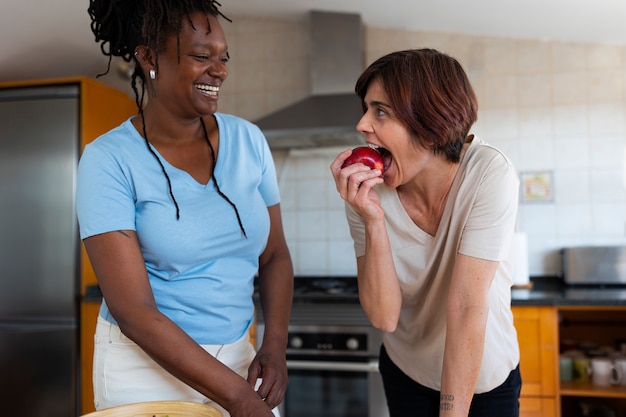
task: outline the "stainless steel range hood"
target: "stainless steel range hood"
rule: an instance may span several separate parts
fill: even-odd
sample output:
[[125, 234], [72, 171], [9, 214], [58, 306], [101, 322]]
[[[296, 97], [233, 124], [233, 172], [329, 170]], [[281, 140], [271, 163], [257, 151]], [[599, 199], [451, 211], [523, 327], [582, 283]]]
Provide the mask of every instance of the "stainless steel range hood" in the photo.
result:
[[310, 16], [311, 73], [311, 95], [304, 99], [255, 121], [265, 134], [271, 147], [277, 149], [334, 146], [354, 146], [365, 143], [362, 136], [354, 129], [362, 114], [360, 101], [354, 92], [354, 85], [363, 68], [363, 50], [361, 17], [357, 14], [311, 11]]

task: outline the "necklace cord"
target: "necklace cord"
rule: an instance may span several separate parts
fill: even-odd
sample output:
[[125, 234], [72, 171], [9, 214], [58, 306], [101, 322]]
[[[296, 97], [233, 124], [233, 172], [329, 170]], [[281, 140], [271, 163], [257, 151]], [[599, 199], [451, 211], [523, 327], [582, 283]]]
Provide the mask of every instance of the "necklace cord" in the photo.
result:
[[175, 198], [173, 193], [171, 181], [167, 173], [163, 164], [160, 159], [150, 145], [147, 134], [146, 127], [145, 119], [142, 108], [140, 110], [140, 114], [142, 121], [143, 132], [146, 145], [151, 154], [152, 154], [159, 164], [164, 175], [167, 181], [170, 196], [175, 206], [176, 210], [176, 219], [179, 220], [180, 218], [180, 211], [179, 206]]
[[208, 144], [210, 148], [213, 162], [211, 172], [211, 178], [213, 178], [215, 188], [218, 194], [223, 198], [231, 205], [235, 212], [239, 226], [245, 238], [247, 238], [247, 235], [241, 219], [238, 210], [236, 206], [221, 190], [216, 179], [213, 174], [216, 166], [216, 158], [215, 151], [209, 139], [208, 133], [203, 118], [200, 119], [205, 139]]
[[[215, 151], [209, 139], [208, 133], [203, 119], [200, 117], [201, 124], [203, 131], [204, 137], [210, 148], [212, 160], [212, 167], [209, 180], [213, 179], [215, 188], [218, 194], [231, 205], [235, 212], [240, 229], [247, 240], [247, 234], [244, 227], [238, 210], [235, 204], [222, 192], [216, 179], [214, 176], [214, 171], [217, 160]], [[141, 106], [139, 111], [142, 122], [143, 134], [146, 145], [151, 154], [152, 154], [159, 164], [164, 175], [167, 181], [169, 193], [176, 209], [176, 219], [180, 220], [180, 208], [174, 196], [171, 181], [167, 173], [163, 164], [158, 156], [152, 148], [148, 139], [145, 118]]]

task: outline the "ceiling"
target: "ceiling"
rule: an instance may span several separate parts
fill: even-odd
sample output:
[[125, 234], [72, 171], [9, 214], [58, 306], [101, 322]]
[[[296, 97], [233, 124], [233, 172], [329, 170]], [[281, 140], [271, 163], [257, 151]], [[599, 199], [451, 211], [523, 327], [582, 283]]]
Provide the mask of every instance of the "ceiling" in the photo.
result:
[[[359, 13], [365, 25], [418, 30], [451, 32], [491, 36], [599, 43], [626, 44], [626, 1], [620, 0], [381, 0], [221, 0], [223, 13], [229, 16], [294, 18], [303, 16], [310, 10], [317, 10]], [[101, 54], [90, 31], [87, 11], [87, 1], [67, 0], [2, 0], [5, 12], [0, 15], [0, 81], [85, 75], [92, 76], [104, 70], [107, 61]]]

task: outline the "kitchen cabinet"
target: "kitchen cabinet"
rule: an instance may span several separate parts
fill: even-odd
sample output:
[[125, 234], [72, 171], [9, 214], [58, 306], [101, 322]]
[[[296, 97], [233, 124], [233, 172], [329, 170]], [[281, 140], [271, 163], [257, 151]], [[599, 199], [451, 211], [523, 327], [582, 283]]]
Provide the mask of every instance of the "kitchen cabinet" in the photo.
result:
[[[81, 153], [86, 144], [92, 141], [105, 132], [118, 125], [129, 117], [137, 113], [137, 108], [135, 102], [128, 95], [89, 78], [81, 78], [75, 81], [81, 85]], [[86, 298], [87, 288], [97, 285], [97, 281], [83, 245], [81, 245], [80, 279], [81, 301], [80, 311], [81, 315], [80, 323], [80, 368], [81, 382], [80, 386], [81, 402], [81, 412], [85, 414], [95, 410], [94, 404], [92, 379], [93, 339], [100, 302], [97, 298], [93, 299]]]
[[626, 385], [603, 387], [594, 386], [590, 383], [572, 382], [560, 382], [559, 377], [559, 361], [560, 347], [564, 341], [573, 341], [589, 345], [614, 347], [618, 339], [626, 339], [626, 306], [578, 305], [552, 305], [550, 306], [516, 306], [512, 307], [520, 348], [520, 367], [523, 383], [520, 401], [520, 417], [559, 417], [580, 416], [583, 408], [589, 409], [594, 407], [607, 408], [613, 411], [615, 416], [626, 416]]
[[547, 306], [525, 306], [521, 307], [513, 307], [514, 320], [517, 332], [520, 349], [520, 370], [523, 382], [520, 403], [520, 417], [558, 417], [560, 413], [560, 403], [557, 396], [558, 384], [558, 322], [556, 308]]
[[[559, 310], [559, 341], [564, 341], [591, 346], [615, 348], [618, 340], [626, 340], [626, 307], [616, 306], [561, 306]], [[572, 381], [560, 382], [560, 392], [562, 416], [573, 416], [580, 415], [581, 408], [600, 407], [607, 408], [613, 411], [615, 416], [626, 416], [626, 385], [622, 385], [603, 387], [595, 386], [588, 382]]]

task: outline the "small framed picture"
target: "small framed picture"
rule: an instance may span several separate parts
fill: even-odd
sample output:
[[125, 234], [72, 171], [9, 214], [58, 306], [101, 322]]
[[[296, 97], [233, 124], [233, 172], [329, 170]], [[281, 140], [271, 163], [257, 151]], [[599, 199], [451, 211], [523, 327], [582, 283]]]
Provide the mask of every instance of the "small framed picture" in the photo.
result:
[[552, 202], [554, 197], [553, 182], [553, 176], [552, 171], [530, 171], [520, 173], [521, 191], [521, 202]]

